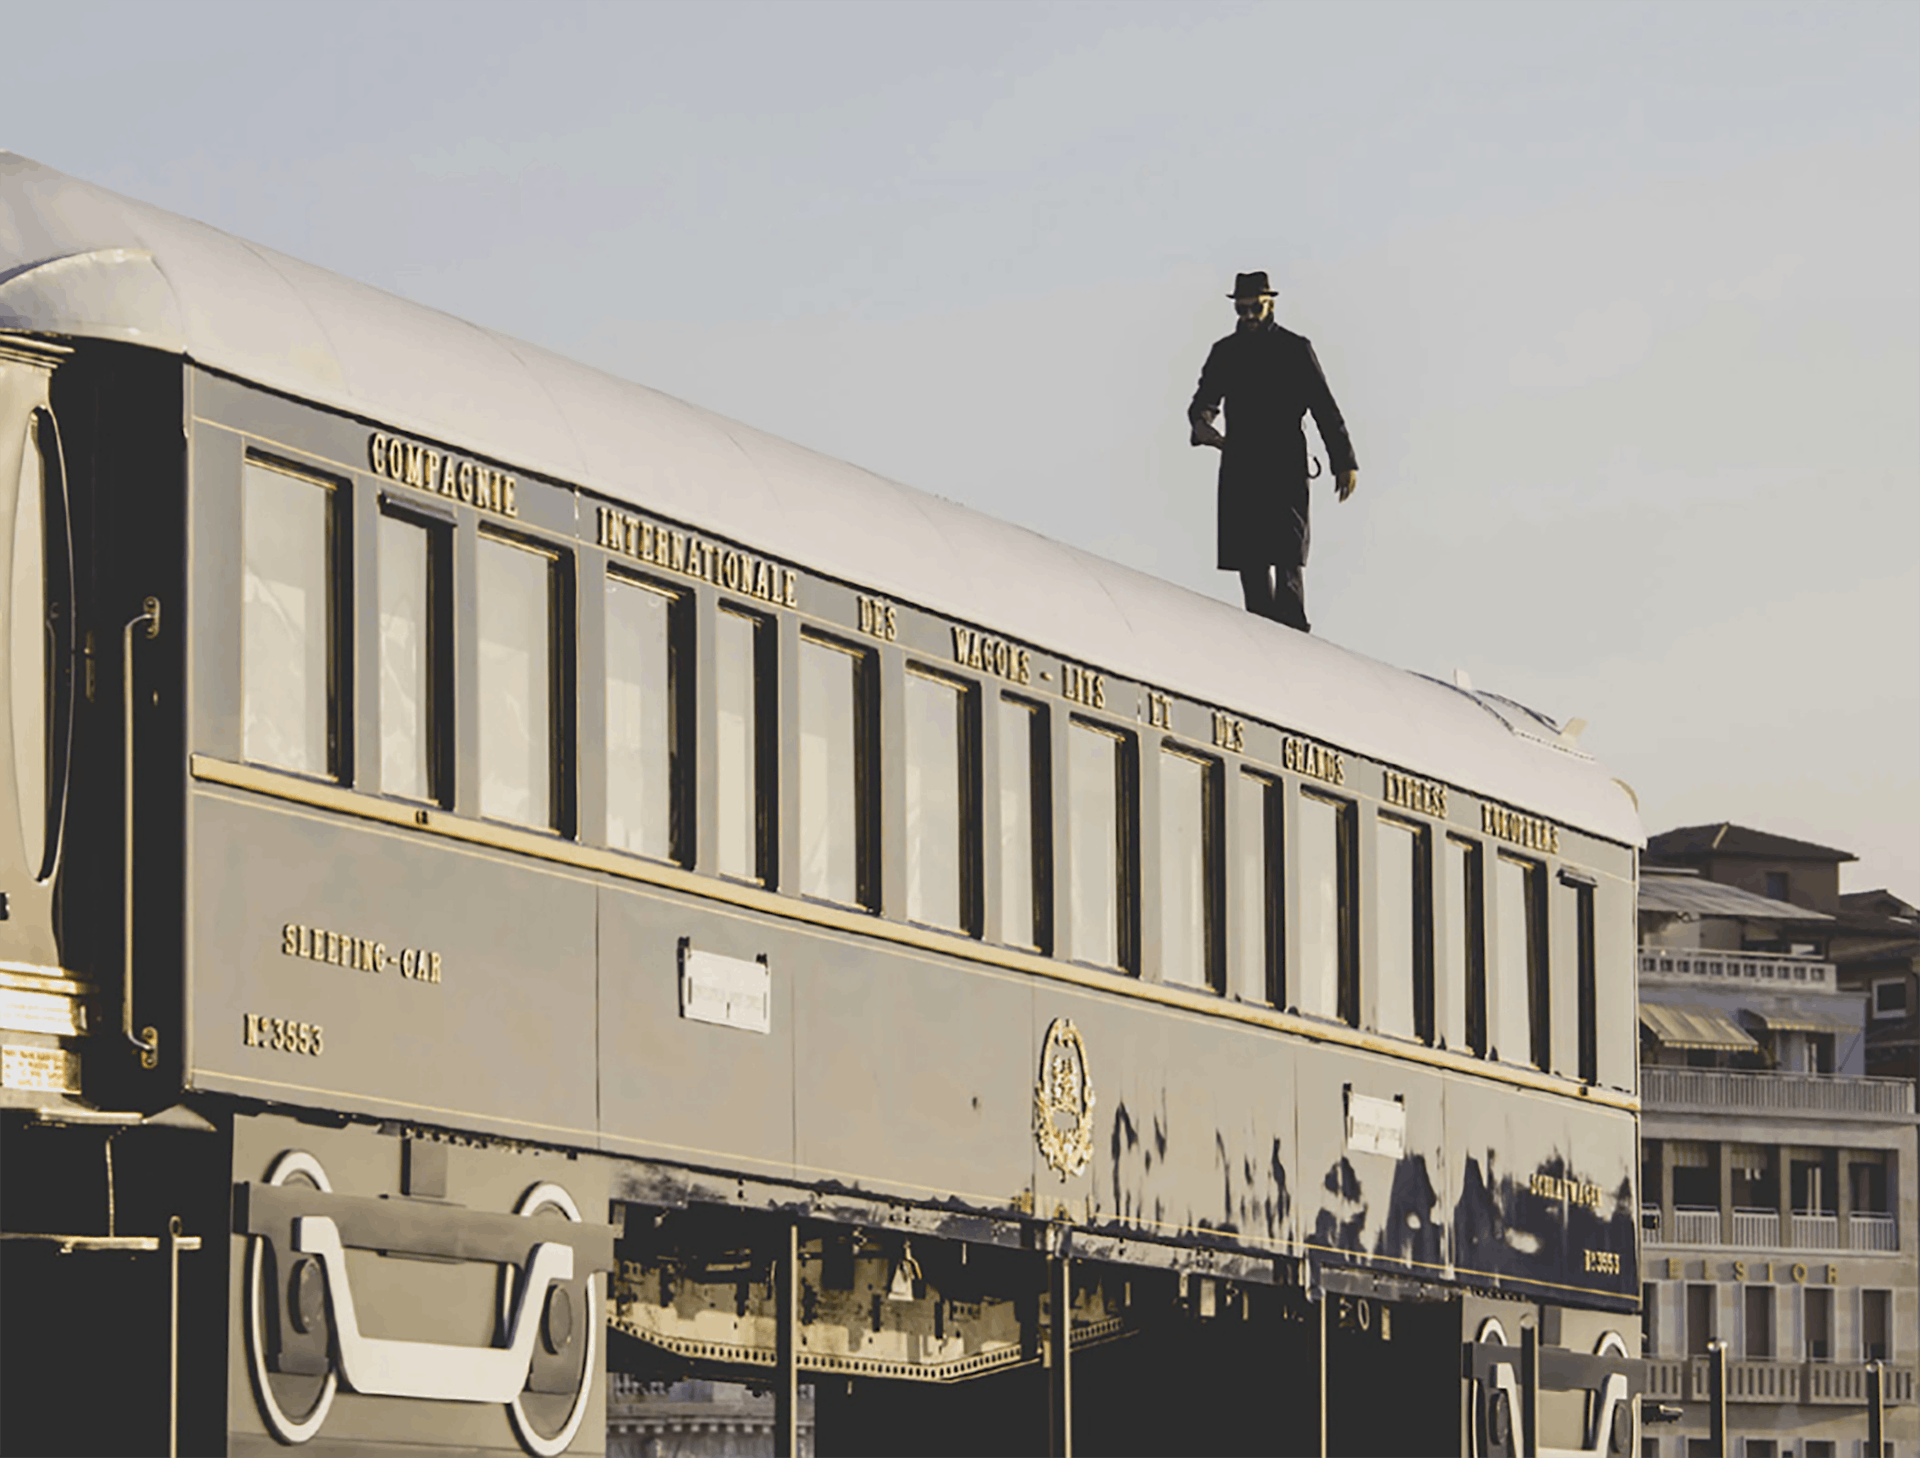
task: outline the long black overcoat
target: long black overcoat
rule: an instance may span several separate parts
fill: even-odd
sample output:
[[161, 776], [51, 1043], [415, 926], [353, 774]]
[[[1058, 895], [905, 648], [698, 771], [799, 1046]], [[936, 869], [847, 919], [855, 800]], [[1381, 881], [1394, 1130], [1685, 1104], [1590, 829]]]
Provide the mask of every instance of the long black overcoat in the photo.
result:
[[1347, 430], [1309, 340], [1270, 321], [1229, 335], [1212, 345], [1188, 413], [1196, 425], [1225, 403], [1226, 429], [1218, 482], [1218, 567], [1230, 570], [1272, 564], [1296, 564], [1305, 560], [1308, 530], [1308, 455], [1302, 418], [1311, 410], [1328, 452], [1335, 479], [1358, 467]]

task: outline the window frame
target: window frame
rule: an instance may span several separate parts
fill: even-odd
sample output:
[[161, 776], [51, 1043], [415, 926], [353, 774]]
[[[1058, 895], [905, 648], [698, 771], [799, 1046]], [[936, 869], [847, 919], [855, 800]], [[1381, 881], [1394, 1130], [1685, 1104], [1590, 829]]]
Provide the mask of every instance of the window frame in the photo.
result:
[[[699, 683], [696, 622], [697, 603], [694, 592], [609, 560], [606, 564], [602, 590], [617, 586], [649, 592], [666, 599], [667, 628], [668, 846], [664, 856], [612, 844], [610, 828], [603, 831], [609, 850], [687, 868], [695, 866], [699, 834], [696, 787], [701, 766], [698, 726]], [[602, 715], [612, 713], [611, 676], [614, 637], [611, 612], [602, 616]], [[611, 825], [613, 787], [609, 755], [604, 790], [607, 827]], [[603, 750], [612, 738], [603, 737]]]
[[1575, 1070], [1580, 1082], [1597, 1084], [1599, 1062], [1598, 1025], [1596, 883], [1585, 874], [1563, 867], [1558, 874], [1558, 883], [1572, 893], [1574, 899], [1573, 918], [1575, 977], [1575, 1011], [1576, 1029]]
[[[479, 819], [571, 840], [575, 835], [574, 739], [576, 706], [575, 667], [578, 634], [574, 604], [574, 552], [569, 545], [483, 523], [478, 524], [475, 548], [476, 598], [481, 554], [490, 543], [547, 559], [549, 736], [549, 818], [546, 822], [518, 821], [486, 814], [483, 803], [475, 803]], [[477, 601], [473, 617], [476, 720], [473, 731], [477, 775], [476, 796], [484, 795], [483, 711], [477, 696], [482, 692], [478, 655], [481, 644]]]
[[[249, 449], [242, 455], [239, 532], [240, 632], [238, 675], [239, 744], [241, 761], [313, 782], [349, 786], [355, 784], [353, 670], [348, 660], [354, 640], [355, 567], [353, 545], [353, 489], [350, 481], [271, 452]], [[257, 469], [304, 483], [325, 493], [322, 579], [329, 597], [320, 619], [326, 626], [324, 733], [327, 767], [317, 774], [249, 756], [245, 724], [246, 666], [245, 587], [249, 469]]]
[[[1437, 1042], [1435, 979], [1435, 940], [1433, 838], [1431, 823], [1407, 816], [1382, 812], [1376, 816], [1375, 833], [1378, 837], [1381, 826], [1391, 826], [1396, 833], [1408, 833], [1412, 840], [1411, 920], [1413, 965], [1411, 969], [1413, 984], [1410, 993], [1414, 1041], [1430, 1047]], [[1381, 895], [1388, 894], [1382, 885]]]
[[1465, 956], [1461, 989], [1463, 1020], [1462, 1029], [1467, 1051], [1474, 1057], [1487, 1058], [1491, 1049], [1487, 968], [1485, 843], [1472, 837], [1449, 833], [1445, 838], [1447, 855], [1457, 848], [1463, 853], [1461, 863], [1465, 883], [1459, 908], [1449, 902], [1449, 915], [1457, 909], [1465, 914], [1465, 924], [1461, 929]]
[[[1162, 773], [1158, 783], [1161, 839], [1155, 850], [1160, 873], [1159, 902], [1162, 909], [1158, 975], [1162, 983], [1226, 995], [1226, 926], [1224, 772], [1222, 761], [1176, 739], [1161, 739], [1157, 769]], [[1168, 979], [1165, 962], [1166, 944], [1164, 909], [1167, 903], [1166, 810], [1166, 761], [1172, 757], [1196, 766], [1200, 772], [1201, 890], [1201, 982]]]
[[[715, 665], [713, 689], [717, 728], [721, 674], [716, 663], [720, 649], [717, 625], [722, 617], [731, 617], [749, 625], [752, 660], [746, 676], [752, 690], [753, 744], [750, 755], [754, 771], [751, 841], [754, 871], [745, 875], [713, 865], [709, 874], [738, 883], [782, 890], [779, 838], [782, 812], [780, 618], [729, 596], [715, 600], [712, 615]], [[714, 756], [715, 795], [722, 768], [717, 751]], [[711, 826], [717, 863], [721, 827]], [[704, 827], [695, 826], [696, 847], [701, 844]]]
[[[1871, 995], [1869, 1013], [1871, 1019], [1877, 1021], [1906, 1020], [1911, 1014], [1913, 997], [1909, 977], [1903, 976], [1875, 979], [1870, 985]], [[1883, 1008], [1880, 991], [1885, 988], [1900, 988], [1902, 1003], [1898, 1008]]]
[[[1288, 964], [1286, 946], [1287, 908], [1286, 782], [1281, 775], [1255, 766], [1242, 766], [1237, 784], [1243, 792], [1256, 797], [1250, 802], [1243, 802], [1246, 819], [1239, 849], [1256, 848], [1259, 862], [1253, 873], [1257, 882], [1258, 918], [1262, 942], [1251, 961], [1259, 967], [1265, 1003], [1277, 1009], [1286, 1008]], [[1246, 907], [1235, 905], [1230, 887], [1227, 915], [1247, 915]]]
[[[422, 529], [425, 535], [427, 580], [425, 663], [427, 700], [424, 731], [427, 740], [428, 794], [423, 800], [389, 789], [385, 782], [383, 742], [381, 748], [381, 793], [388, 798], [446, 809], [453, 805], [456, 773], [455, 746], [458, 733], [454, 572], [456, 522], [450, 517], [383, 491], [376, 500], [374, 558], [374, 615], [376, 639], [373, 655], [376, 680], [381, 670], [378, 634], [380, 579], [379, 527], [389, 519]], [[384, 735], [383, 703], [379, 687], [375, 688], [374, 726], [377, 738]]]
[[[1010, 937], [1006, 921], [1004, 894], [1006, 872], [1000, 846], [995, 848], [998, 891], [1003, 900], [999, 911], [1001, 943], [1050, 957], [1054, 943], [1054, 875], [1052, 715], [1048, 704], [1018, 694], [1001, 693], [996, 696], [994, 733], [997, 737], [998, 773], [1003, 783], [1008, 761], [1004, 707], [1011, 705], [1025, 716], [1029, 841], [1029, 868], [1032, 941]], [[997, 797], [1003, 785], [996, 783], [991, 792]], [[999, 829], [1004, 840], [1004, 824]]]
[[[1326, 804], [1335, 811], [1336, 834], [1334, 843], [1336, 955], [1334, 1009], [1322, 1014], [1356, 1029], [1361, 1025], [1360, 917], [1362, 913], [1359, 862], [1359, 804], [1356, 799], [1323, 791], [1308, 781], [1299, 781], [1297, 790], [1302, 801], [1311, 800]], [[1296, 926], [1301, 920], [1298, 906], [1289, 909]], [[1299, 846], [1295, 846], [1295, 866], [1298, 870]]]
[[959, 845], [955, 848], [959, 873], [958, 902], [959, 926], [919, 920], [905, 914], [906, 899], [911, 893], [911, 880], [902, 893], [902, 916], [911, 924], [968, 937], [981, 937], [984, 923], [984, 858], [982, 730], [982, 688], [977, 680], [955, 674], [915, 658], [907, 658], [902, 667], [902, 767], [907, 769], [911, 754], [911, 721], [906, 715], [907, 681], [916, 678], [954, 691], [956, 698], [956, 735]]
[[[1141, 969], [1140, 762], [1140, 738], [1133, 731], [1090, 716], [1071, 713], [1066, 727], [1069, 737], [1077, 729], [1114, 741], [1115, 867], [1115, 964], [1094, 961], [1085, 956], [1076, 938], [1070, 958], [1079, 964], [1138, 977]], [[1070, 889], [1075, 845], [1074, 789], [1070, 769], [1067, 787], [1067, 876]]]
[[[790, 891], [810, 901], [879, 913], [882, 906], [880, 831], [881, 784], [880, 775], [878, 654], [872, 649], [827, 630], [801, 627], [796, 668], [802, 680], [796, 683], [795, 732], [800, 733], [807, 647], [811, 646], [843, 654], [853, 660], [851, 722], [853, 733], [853, 783], [855, 798], [852, 821], [855, 835], [855, 900], [846, 901], [793, 886]], [[797, 825], [804, 830], [803, 808], [804, 777], [796, 774], [794, 811]]]
[[[1526, 963], [1522, 979], [1528, 998], [1528, 1025], [1527, 1052], [1524, 1064], [1508, 1050], [1500, 1049], [1500, 1061], [1552, 1072], [1552, 1017], [1550, 937], [1547, 864], [1539, 859], [1501, 849], [1496, 851], [1496, 862], [1506, 862], [1521, 869], [1525, 898], [1523, 904], [1526, 951]], [[1513, 970], [1501, 967], [1502, 980], [1513, 978]]]

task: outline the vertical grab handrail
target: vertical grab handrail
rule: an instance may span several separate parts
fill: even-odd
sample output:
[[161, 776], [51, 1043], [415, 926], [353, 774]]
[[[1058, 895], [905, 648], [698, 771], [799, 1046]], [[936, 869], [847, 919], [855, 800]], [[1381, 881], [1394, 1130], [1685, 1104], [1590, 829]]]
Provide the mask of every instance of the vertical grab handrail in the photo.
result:
[[141, 1066], [147, 1070], [158, 1066], [158, 1030], [152, 1026], [144, 1027], [137, 1037], [134, 1031], [134, 726], [134, 675], [133, 656], [134, 630], [144, 623], [148, 640], [158, 637], [161, 609], [159, 599], [149, 595], [143, 602], [143, 611], [124, 624], [122, 645], [124, 730], [123, 737], [124, 768], [123, 965], [122, 1028], [126, 1041], [139, 1052]]

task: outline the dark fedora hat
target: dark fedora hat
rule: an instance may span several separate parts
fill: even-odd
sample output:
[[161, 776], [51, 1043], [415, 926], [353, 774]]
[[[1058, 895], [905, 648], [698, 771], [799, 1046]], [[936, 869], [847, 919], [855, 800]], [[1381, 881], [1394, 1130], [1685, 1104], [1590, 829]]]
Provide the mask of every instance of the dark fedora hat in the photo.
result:
[[1228, 297], [1236, 300], [1269, 296], [1274, 296], [1276, 291], [1270, 287], [1267, 273], [1263, 271], [1238, 273], [1233, 291]]

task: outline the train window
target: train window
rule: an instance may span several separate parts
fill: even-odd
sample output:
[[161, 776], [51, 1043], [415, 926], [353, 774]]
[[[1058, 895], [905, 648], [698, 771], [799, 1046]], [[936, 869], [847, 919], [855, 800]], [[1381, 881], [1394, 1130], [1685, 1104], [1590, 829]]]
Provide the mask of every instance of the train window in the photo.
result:
[[606, 581], [606, 803], [608, 845], [660, 859], [685, 860], [687, 849], [684, 758], [692, 742], [684, 721], [691, 700], [686, 681], [691, 656], [684, 648], [688, 604], [684, 595], [611, 572]]
[[340, 721], [336, 565], [338, 531], [336, 494], [328, 483], [250, 461], [245, 466], [242, 513], [242, 752], [248, 760], [314, 776], [337, 776], [341, 770], [337, 727]]
[[449, 703], [447, 642], [450, 533], [446, 528], [384, 513], [378, 521], [377, 542], [379, 677], [380, 788], [386, 794], [445, 804], [444, 712]]
[[481, 814], [491, 818], [549, 829], [558, 825], [559, 751], [556, 634], [559, 564], [554, 554], [515, 540], [485, 535], [478, 542], [476, 577], [478, 661], [478, 735]]
[[1294, 916], [1299, 933], [1299, 962], [1292, 992], [1301, 1011], [1358, 1025], [1358, 1006], [1354, 927], [1357, 913], [1353, 803], [1305, 792], [1300, 795], [1296, 843], [1292, 849], [1299, 877], [1299, 902]]
[[28, 417], [14, 503], [15, 514], [8, 651], [11, 661], [10, 694], [18, 813], [26, 864], [38, 879], [47, 858], [49, 740], [47, 707], [50, 661], [46, 513], [50, 492], [47, 459], [40, 442], [39, 418]]
[[1375, 910], [1377, 915], [1376, 1002], [1379, 1032], [1431, 1041], [1433, 1032], [1431, 874], [1428, 832], [1421, 826], [1382, 815], [1378, 821]]
[[1221, 814], [1218, 765], [1165, 746], [1160, 756], [1160, 977], [1165, 981], [1221, 990], [1219, 918], [1216, 907], [1220, 877]]
[[1078, 961], [1134, 970], [1132, 868], [1136, 813], [1134, 745], [1131, 737], [1076, 718], [1072, 721], [1067, 766], [1069, 802], [1068, 836], [1071, 955]]
[[1238, 823], [1233, 900], [1241, 958], [1270, 1004], [1283, 1007], [1286, 1003], [1284, 947], [1283, 841], [1284, 789], [1279, 782], [1251, 772], [1242, 772], [1237, 782], [1242, 799]]
[[803, 894], [846, 904], [873, 906], [871, 809], [874, 787], [872, 781], [870, 655], [829, 640], [803, 636], [800, 647], [799, 682], [799, 764], [800, 865], [798, 890]]
[[972, 691], [951, 680], [910, 667], [904, 679], [907, 915], [911, 921], [963, 931], [973, 930], [978, 856], [976, 775], [977, 755]]
[[1561, 882], [1573, 899], [1576, 972], [1577, 1036], [1577, 1073], [1582, 1082], [1594, 1083], [1598, 1078], [1597, 1007], [1597, 977], [1595, 931], [1594, 885], [1563, 871]]
[[1550, 1004], [1546, 982], [1547, 966], [1543, 897], [1545, 869], [1538, 863], [1501, 853], [1497, 857], [1496, 966], [1499, 978], [1495, 1008], [1494, 1050], [1497, 1056], [1510, 1063], [1530, 1062], [1543, 1069], [1550, 1065]]
[[1000, 839], [1001, 935], [1009, 943], [1044, 949], [1048, 945], [1050, 836], [1049, 825], [1050, 753], [1046, 710], [1015, 698], [1001, 697], [997, 706]]
[[770, 751], [773, 638], [772, 624], [759, 616], [722, 607], [715, 616], [714, 678], [717, 719], [713, 752], [717, 793], [717, 820], [714, 829], [714, 866], [722, 874], [765, 882], [771, 876], [771, 774], [766, 772]]
[[1488, 1035], [1482, 852], [1478, 843], [1448, 836], [1442, 862], [1443, 894], [1447, 910], [1447, 931], [1443, 950], [1446, 986], [1462, 998], [1464, 1045], [1479, 1057], [1487, 1055]]

